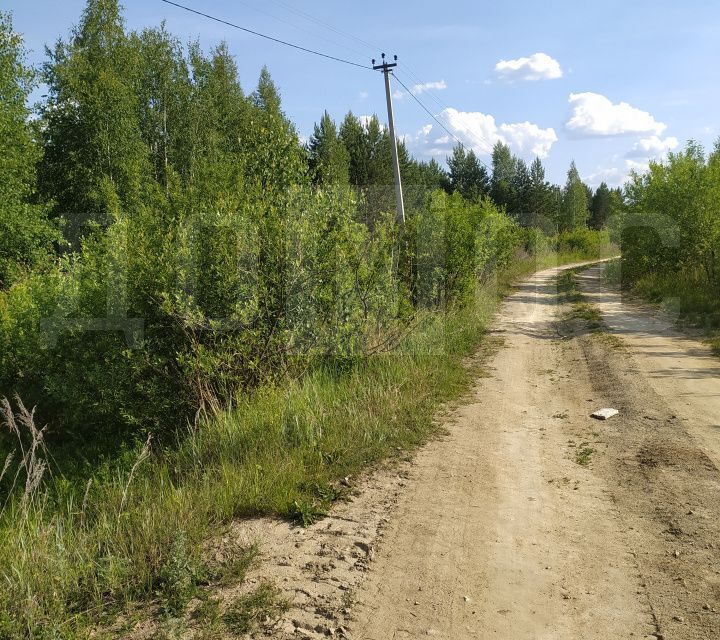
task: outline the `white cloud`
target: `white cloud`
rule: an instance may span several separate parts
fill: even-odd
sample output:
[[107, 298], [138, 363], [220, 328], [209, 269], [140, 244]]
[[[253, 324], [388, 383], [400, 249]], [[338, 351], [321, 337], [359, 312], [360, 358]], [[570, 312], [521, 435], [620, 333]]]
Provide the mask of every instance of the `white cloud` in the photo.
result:
[[631, 149], [626, 155], [627, 158], [643, 158], [662, 159], [671, 151], [677, 147], [679, 143], [676, 137], [661, 138], [657, 136], [650, 136], [652, 137], [643, 138], [636, 142]]
[[[538, 125], [528, 122], [498, 125], [492, 115], [475, 112], [464, 112], [448, 107], [439, 116], [447, 128], [469, 148], [473, 149], [478, 155], [490, 155], [495, 143], [499, 141], [507, 144], [517, 154], [528, 157], [537, 156], [546, 158], [552, 146], [558, 139], [553, 128], [542, 129]], [[439, 156], [449, 155], [456, 141], [437, 125], [425, 125], [418, 134], [416, 140], [420, 152], [428, 155]]]
[[362, 99], [366, 99], [369, 97], [369, 93], [366, 91], [362, 91], [359, 93], [359, 97]]
[[537, 125], [527, 121], [522, 123], [510, 124], [500, 124], [500, 130], [510, 146], [515, 148], [516, 152], [525, 156], [529, 155], [543, 158], [547, 157], [553, 144], [558, 140], [557, 136], [553, 128], [542, 129]]
[[439, 81], [422, 83], [420, 84], [416, 84], [412, 87], [411, 91], [413, 94], [418, 95], [428, 91], [435, 90], [443, 90], [447, 88], [447, 85], [443, 79]]
[[395, 90], [392, 95], [394, 99], [398, 100], [402, 100], [403, 99], [405, 95], [402, 91], [398, 90]]
[[563, 72], [559, 62], [543, 52], [539, 52], [527, 57], [523, 57], [512, 60], [501, 60], [496, 64], [495, 69], [500, 78], [511, 81], [516, 80], [533, 81], [562, 78]]
[[619, 166], [601, 169], [591, 175], [587, 176], [586, 181], [590, 186], [595, 188], [599, 186], [601, 182], [605, 182], [609, 187], [621, 187], [630, 180], [630, 173], [634, 171], [641, 174], [649, 170], [649, 165], [647, 161], [643, 162], [630, 159], [626, 159], [623, 166]]
[[601, 169], [594, 173], [589, 175], [585, 178], [585, 182], [591, 187], [596, 188], [604, 181], [610, 188], [621, 186], [627, 181], [629, 171], [616, 167], [609, 168]]
[[614, 136], [633, 134], [652, 134], [656, 136], [660, 135], [667, 127], [664, 123], [659, 122], [649, 113], [636, 108], [624, 102], [615, 105], [606, 97], [597, 93], [588, 92], [577, 94], [570, 94], [569, 102], [572, 106], [572, 114], [565, 126], [568, 131], [577, 137]]

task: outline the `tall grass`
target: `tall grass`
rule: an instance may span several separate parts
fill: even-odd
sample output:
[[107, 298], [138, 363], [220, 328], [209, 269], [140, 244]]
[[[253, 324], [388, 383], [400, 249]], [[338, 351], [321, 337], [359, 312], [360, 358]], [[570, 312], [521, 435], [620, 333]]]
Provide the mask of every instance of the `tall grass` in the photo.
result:
[[0, 518], [0, 638], [86, 638], [88, 625], [107, 622], [133, 601], [157, 597], [165, 610], [181, 610], [201, 583], [213, 580], [223, 568], [206, 564], [201, 554], [202, 544], [236, 517], [269, 514], [311, 521], [322, 513], [337, 494], [334, 483], [341, 478], [358, 473], [381, 460], [404, 454], [425, 442], [439, 428], [433, 418], [440, 404], [465, 392], [474, 375], [464, 358], [478, 348], [509, 281], [544, 266], [583, 259], [581, 255], [562, 255], [515, 262], [503, 277], [479, 287], [473, 304], [443, 313], [426, 313], [394, 352], [378, 355], [351, 369], [321, 367], [301, 379], [262, 388], [238, 399], [234, 407], [206, 418], [186, 432], [174, 449], [159, 450], [149, 441], [120, 454], [117, 460], [98, 469], [82, 487], [56, 476], [46, 483], [43, 493], [27, 503], [11, 502]]

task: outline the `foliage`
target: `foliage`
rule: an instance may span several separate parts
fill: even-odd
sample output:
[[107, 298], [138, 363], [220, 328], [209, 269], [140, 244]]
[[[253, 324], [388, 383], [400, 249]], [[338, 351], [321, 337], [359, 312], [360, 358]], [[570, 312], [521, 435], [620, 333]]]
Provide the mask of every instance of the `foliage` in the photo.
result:
[[20, 36], [13, 32], [11, 17], [7, 14], [0, 12], [0, 289], [6, 288], [26, 274], [29, 270], [50, 264], [54, 243], [59, 242], [60, 236], [55, 225], [47, 220], [47, 207], [34, 203], [36, 172], [35, 166], [43, 153], [35, 139], [34, 127], [30, 123], [26, 101], [34, 85], [36, 75], [24, 64], [24, 52]]
[[488, 194], [490, 181], [486, 167], [481, 164], [473, 150], [466, 151], [464, 147], [459, 144], [453, 150], [452, 156], [448, 158], [449, 178], [449, 187], [451, 192], [457, 191], [467, 200], [475, 201]]
[[[85, 638], [88, 627], [142, 599], [157, 597], [166, 616], [180, 615], [203, 581], [223, 578], [202, 558], [203, 541], [235, 517], [271, 513], [311, 522], [337, 497], [336, 480], [421, 443], [437, 428], [431, 419], [439, 403], [465, 390], [472, 375], [463, 361], [479, 345], [507, 278], [558, 258], [551, 251], [597, 252], [604, 236], [580, 229], [556, 239], [518, 226], [536, 222], [505, 212], [534, 201], [544, 217], [548, 187], [539, 161], [529, 169], [500, 146], [492, 188], [508, 199], [490, 200], [484, 175], [473, 152], [457, 152], [458, 165], [449, 175], [435, 162], [417, 162], [398, 144], [407, 206], [406, 226], [395, 224], [390, 135], [375, 116], [363, 123], [349, 113], [339, 129], [325, 113], [307, 150], [282, 110], [280, 94], [266, 68], [249, 95], [240, 86], [236, 65], [224, 43], [205, 53], [195, 42], [185, 48], [163, 28], [127, 32], [116, 0], [89, 0], [76, 30], [52, 50], [44, 70], [50, 93], [37, 125], [27, 125], [26, 78], [19, 47], [5, 19], [0, 71], [7, 153], [0, 162], [3, 224], [29, 241], [18, 249], [2, 245], [3, 290], [0, 294], [0, 396], [20, 395], [35, 410], [3, 408], [12, 432], [0, 435], [3, 455], [19, 449], [24, 465], [1, 477], [4, 507], [0, 522], [0, 635], [21, 638]], [[252, 624], [262, 607], [241, 602], [230, 622], [240, 629]], [[63, 228], [70, 250], [50, 253], [60, 236], [44, 215], [48, 206]], [[521, 246], [537, 260], [517, 261]], [[21, 455], [27, 443], [37, 455]]]
[[574, 162], [572, 162], [568, 173], [562, 201], [558, 223], [558, 229], [561, 231], [571, 231], [585, 226], [589, 216], [589, 206], [586, 186], [582, 183], [578, 171]]

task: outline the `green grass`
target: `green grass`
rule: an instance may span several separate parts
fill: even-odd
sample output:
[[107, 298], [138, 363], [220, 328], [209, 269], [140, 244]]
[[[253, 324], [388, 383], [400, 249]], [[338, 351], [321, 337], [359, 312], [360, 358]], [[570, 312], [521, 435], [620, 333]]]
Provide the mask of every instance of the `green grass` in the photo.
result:
[[575, 459], [577, 464], [581, 466], [589, 466], [592, 456], [596, 451], [596, 450], [588, 446], [589, 443], [582, 443], [576, 453]]
[[[181, 617], [190, 600], [227, 581], [241, 580], [255, 552], [240, 550], [239, 556], [218, 567], [202, 556], [203, 545], [235, 518], [271, 514], [310, 524], [345, 495], [337, 481], [358, 474], [384, 460], [404, 457], [438, 432], [433, 417], [441, 404], [462, 395], [479, 372], [477, 363], [469, 367], [466, 357], [479, 349], [500, 300], [513, 280], [542, 267], [582, 260], [582, 256], [566, 255], [517, 262], [495, 282], [479, 287], [474, 305], [420, 317], [414, 329], [395, 351], [371, 357], [353, 369], [320, 368], [281, 385], [269, 386], [237, 399], [234, 407], [211, 416], [189, 429], [175, 448], [144, 451], [142, 444], [101, 467], [82, 487], [54, 475], [24, 501], [11, 501], [0, 514], [0, 638], [65, 639], [86, 638], [89, 625], [107, 629], [117, 616], [137, 603], [155, 601], [162, 616]], [[241, 600], [221, 621], [211, 603], [207, 605], [207, 617], [238, 630], [255, 623], [261, 610], [271, 609], [269, 586], [253, 600]], [[97, 631], [95, 638], [114, 636]]]
[[604, 330], [605, 326], [600, 310], [594, 305], [587, 302], [577, 286], [577, 273], [587, 268], [585, 267], [574, 269], [570, 269], [562, 272], [558, 277], [557, 281], [559, 300], [560, 302], [569, 304], [570, 308], [563, 318], [564, 322], [581, 321], [590, 332], [598, 332]]
[[238, 635], [245, 634], [257, 629], [262, 625], [270, 625], [274, 622], [288, 609], [289, 605], [281, 596], [278, 590], [272, 584], [264, 583], [250, 593], [239, 597], [231, 605], [228, 610], [223, 616], [223, 621], [229, 630]]

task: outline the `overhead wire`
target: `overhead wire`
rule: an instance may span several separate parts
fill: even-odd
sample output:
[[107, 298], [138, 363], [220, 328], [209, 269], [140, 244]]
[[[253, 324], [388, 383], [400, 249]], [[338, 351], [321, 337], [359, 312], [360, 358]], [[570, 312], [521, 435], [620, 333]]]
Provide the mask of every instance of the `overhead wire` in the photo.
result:
[[341, 36], [351, 39], [361, 44], [374, 51], [380, 50], [380, 47], [354, 35], [337, 28], [318, 18], [281, 0], [271, 0], [272, 2], [292, 12], [293, 13], [330, 30]]
[[[398, 82], [408, 93], [419, 106], [453, 139], [460, 145], [464, 147], [464, 143], [449, 129], [445, 125], [410, 89], [397, 75], [393, 70], [392, 75]], [[490, 167], [483, 161], [479, 158], [476, 159], [487, 169], [490, 170]], [[471, 132], [472, 136], [479, 139], [477, 135]]]
[[[234, 23], [171, 0], [160, 0], [162, 2], [222, 24], [285, 46], [327, 59], [362, 69], [372, 70], [372, 66], [363, 64], [342, 58], [284, 40]], [[464, 144], [424, 103], [418, 96], [417, 88], [427, 84], [407, 65], [403, 62], [403, 71], [407, 71], [409, 75], [415, 79], [417, 86], [411, 89], [398, 76], [396, 72], [392, 72], [393, 76], [419, 106], [452, 138], [460, 145]], [[329, 24], [303, 11], [293, 7], [280, 0], [271, 0], [288, 10], [338, 34], [356, 41], [368, 47], [375, 48], [372, 44], [353, 35], [336, 28]], [[443, 110], [449, 109], [434, 93], [430, 87], [427, 92]], [[287, 24], [291, 24], [284, 20], [257, 8], [258, 11]], [[479, 162], [489, 169], [488, 165], [478, 158]], [[473, 137], [479, 138], [476, 134], [469, 132]], [[339, 43], [328, 40], [339, 47]]]
[[160, 1], [189, 12], [206, 18], [214, 21], [268, 40], [286, 46], [311, 54], [362, 69], [371, 70], [370, 66], [328, 54], [277, 38], [214, 16], [170, 0], [162, 0]]
[[[267, 10], [257, 7], [253, 3], [242, 0], [235, 0], [239, 3], [258, 13], [265, 15], [278, 22], [288, 25], [294, 29], [309, 35], [315, 38], [319, 38], [333, 45], [364, 56], [366, 55], [366, 51], [362, 51], [356, 47], [345, 43], [341, 43], [333, 39], [327, 37], [309, 29], [294, 21], [274, 14]], [[341, 33], [322, 23], [317, 23], [336, 32]], [[290, 7], [284, 7], [289, 9], [295, 11]], [[282, 3], [278, 3], [283, 6]]]

